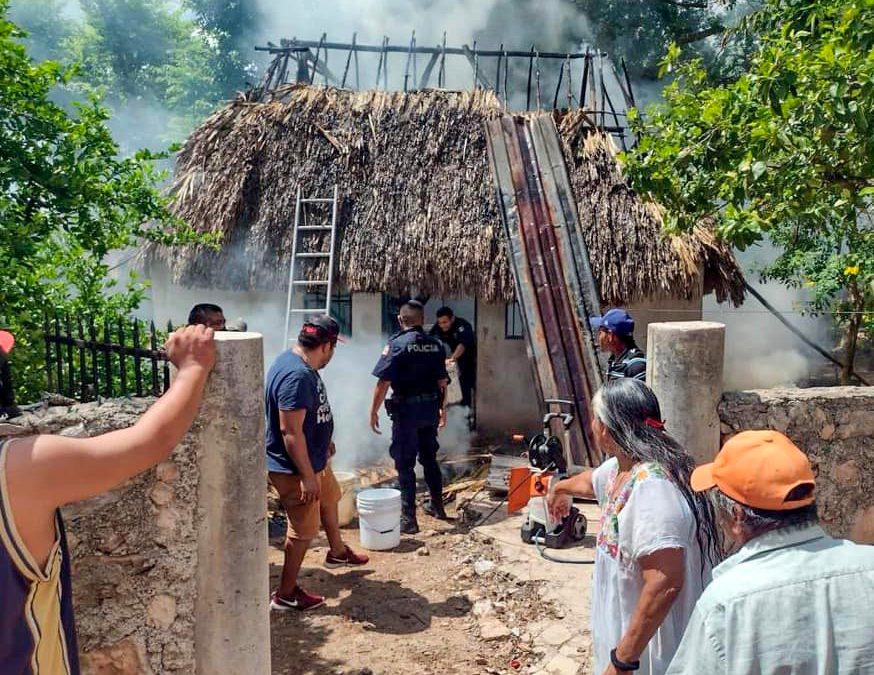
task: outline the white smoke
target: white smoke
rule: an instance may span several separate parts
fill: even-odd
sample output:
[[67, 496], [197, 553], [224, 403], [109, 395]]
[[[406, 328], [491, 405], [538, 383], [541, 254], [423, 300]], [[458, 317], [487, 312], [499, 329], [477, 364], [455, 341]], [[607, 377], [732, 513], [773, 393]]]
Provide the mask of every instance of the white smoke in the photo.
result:
[[[744, 305], [738, 308], [717, 304], [712, 296], [705, 297], [703, 319], [724, 323], [726, 327], [724, 386], [726, 390], [739, 390], [803, 384], [821, 374], [825, 359], [808, 347], [753, 297], [748, 294]], [[814, 317], [801, 313], [808, 296], [804, 289], [789, 288], [777, 282], [756, 283], [757, 272], [776, 258], [776, 251], [769, 244], [752, 248], [738, 256], [749, 283], [789, 321], [815, 343], [827, 349], [832, 345], [834, 339], [829, 335], [830, 323], [827, 317]]]

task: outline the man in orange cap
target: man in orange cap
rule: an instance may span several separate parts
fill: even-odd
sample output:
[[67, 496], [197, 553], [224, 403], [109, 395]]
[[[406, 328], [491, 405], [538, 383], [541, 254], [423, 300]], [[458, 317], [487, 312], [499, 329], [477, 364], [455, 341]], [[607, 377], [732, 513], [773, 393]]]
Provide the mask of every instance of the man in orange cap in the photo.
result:
[[728, 440], [713, 463], [699, 466], [691, 476], [692, 489], [710, 494], [727, 539], [739, 550], [713, 570], [713, 580], [699, 599], [668, 673], [716, 674], [789, 673], [796, 675], [874, 672], [874, 546], [864, 546], [828, 536], [817, 524], [814, 475], [806, 455], [782, 434], [772, 431], [745, 431]]

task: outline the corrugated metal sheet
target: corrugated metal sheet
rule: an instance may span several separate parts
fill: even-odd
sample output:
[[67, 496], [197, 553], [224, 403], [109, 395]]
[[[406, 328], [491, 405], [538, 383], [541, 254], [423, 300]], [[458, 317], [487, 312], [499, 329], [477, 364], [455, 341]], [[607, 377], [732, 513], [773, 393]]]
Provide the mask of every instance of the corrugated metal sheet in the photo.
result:
[[574, 464], [596, 466], [601, 458], [595, 447], [590, 422], [591, 398], [601, 383], [601, 374], [587, 317], [598, 313], [600, 305], [584, 242], [556, 127], [551, 115], [507, 116], [486, 123], [490, 161], [513, 265], [519, 303], [526, 322], [526, 339], [541, 402], [550, 399], [571, 400], [576, 421], [568, 433], [569, 458]]

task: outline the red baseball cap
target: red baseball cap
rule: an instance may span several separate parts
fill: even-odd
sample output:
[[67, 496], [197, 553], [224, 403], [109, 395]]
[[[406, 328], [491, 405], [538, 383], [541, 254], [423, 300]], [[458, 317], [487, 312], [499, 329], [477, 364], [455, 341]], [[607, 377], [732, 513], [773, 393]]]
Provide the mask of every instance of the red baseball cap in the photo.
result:
[[0, 330], [0, 350], [6, 353], [10, 353], [15, 343], [15, 339], [12, 333], [4, 330]]
[[788, 437], [776, 431], [762, 430], [741, 432], [726, 442], [712, 463], [702, 465], [695, 469], [691, 477], [691, 486], [698, 493], [717, 487], [721, 492], [740, 503], [755, 508], [775, 511], [792, 510], [806, 506], [814, 501], [813, 492], [801, 499], [787, 501], [790, 492], [801, 485], [815, 486], [815, 478], [808, 458]]

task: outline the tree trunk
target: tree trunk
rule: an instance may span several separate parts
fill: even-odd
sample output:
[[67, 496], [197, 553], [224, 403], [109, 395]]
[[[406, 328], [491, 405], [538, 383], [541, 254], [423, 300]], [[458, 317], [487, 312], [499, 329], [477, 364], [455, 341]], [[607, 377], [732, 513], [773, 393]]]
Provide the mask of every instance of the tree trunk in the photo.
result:
[[858, 284], [854, 281], [849, 284], [849, 289], [850, 304], [852, 313], [848, 324], [846, 338], [846, 352], [844, 356], [844, 364], [841, 371], [840, 384], [847, 385], [851, 384], [857, 347], [858, 335], [862, 321], [862, 315], [864, 308], [864, 294], [859, 291]]

